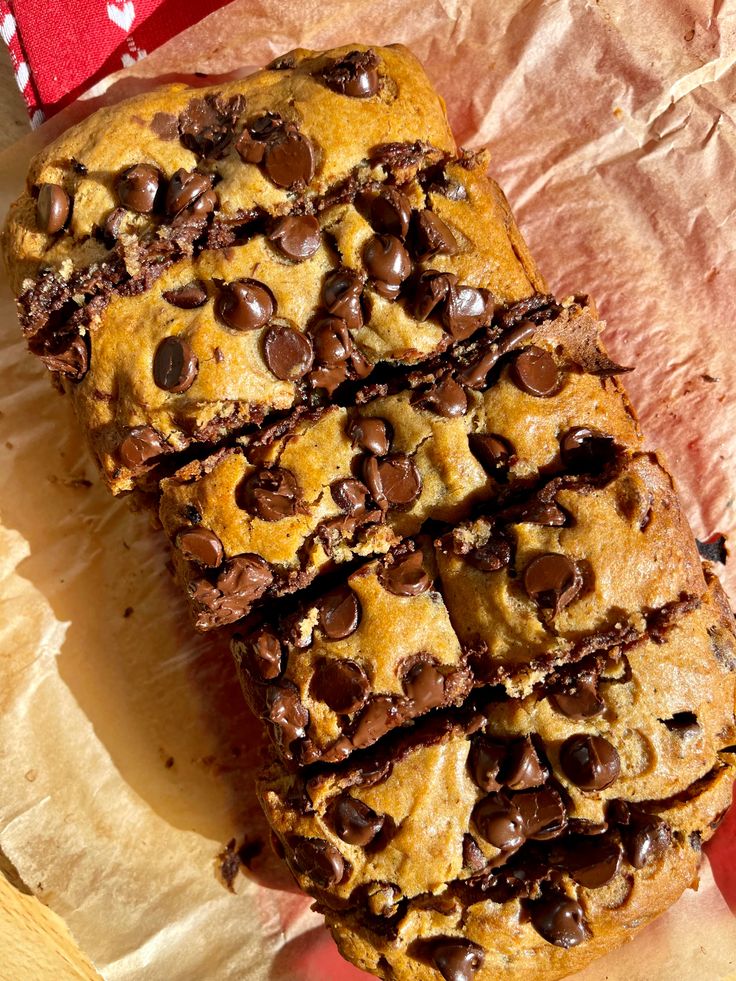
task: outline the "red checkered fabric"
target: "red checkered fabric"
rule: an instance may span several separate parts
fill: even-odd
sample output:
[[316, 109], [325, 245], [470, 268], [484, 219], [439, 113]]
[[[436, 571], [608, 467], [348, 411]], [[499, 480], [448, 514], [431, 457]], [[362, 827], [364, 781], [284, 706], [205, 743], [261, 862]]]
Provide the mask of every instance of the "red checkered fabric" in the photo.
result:
[[228, 0], [0, 0], [0, 33], [9, 50], [17, 83], [27, 104], [33, 125], [37, 125], [105, 76], [140, 59], [169, 39], [216, 9], [225, 5]]

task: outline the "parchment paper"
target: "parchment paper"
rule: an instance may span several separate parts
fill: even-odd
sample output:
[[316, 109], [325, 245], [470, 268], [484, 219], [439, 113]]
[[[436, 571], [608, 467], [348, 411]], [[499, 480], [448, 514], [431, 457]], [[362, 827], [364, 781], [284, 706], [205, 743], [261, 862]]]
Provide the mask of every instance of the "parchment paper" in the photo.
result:
[[[355, 981], [366, 976], [342, 962], [326, 932], [271, 854], [251, 783], [260, 745], [260, 731], [243, 706], [227, 652], [194, 635], [166, 567], [163, 540], [145, 517], [108, 498], [85, 454], [68, 403], [50, 390], [46, 373], [23, 349], [7, 284], [0, 285], [0, 781], [0, 848], [25, 886], [62, 915], [105, 979], [171, 981]], [[383, 4], [361, 0], [281, 2], [234, 2], [111, 81], [101, 98], [111, 100], [153, 79], [195, 71], [223, 73], [262, 63], [289, 47], [401, 41], [413, 47], [445, 97], [454, 130], [466, 145], [490, 144], [497, 175], [551, 287], [559, 295], [583, 289], [597, 298], [613, 356], [638, 368], [626, 381], [652, 443], [666, 450], [696, 535], [734, 531], [736, 349], [733, 312], [736, 281], [736, 126], [736, 10], [732, 3], [533, 2], [492, 3], [445, 0]], [[700, 885], [631, 944], [578, 975], [579, 981], [734, 981], [736, 975], [736, 890], [736, 820], [728, 818], [704, 861]], [[0, 208], [3, 212], [21, 187], [30, 154], [68, 120], [69, 113], [0, 156]], [[218, 875], [218, 856], [231, 838], [245, 847], [251, 868], [238, 874], [231, 893]], [[732, 598], [736, 593], [736, 561], [723, 574]], [[88, 111], [93, 99], [78, 103], [71, 114]]]

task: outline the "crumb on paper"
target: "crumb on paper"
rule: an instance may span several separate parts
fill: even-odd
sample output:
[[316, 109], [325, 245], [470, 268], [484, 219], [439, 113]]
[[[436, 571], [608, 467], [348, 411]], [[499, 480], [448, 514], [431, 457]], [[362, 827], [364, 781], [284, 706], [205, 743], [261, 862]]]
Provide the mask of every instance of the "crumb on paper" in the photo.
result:
[[127, 619], [128, 618], [133, 614], [134, 610], [135, 609], [131, 606], [127, 606], [123, 612], [123, 618]]

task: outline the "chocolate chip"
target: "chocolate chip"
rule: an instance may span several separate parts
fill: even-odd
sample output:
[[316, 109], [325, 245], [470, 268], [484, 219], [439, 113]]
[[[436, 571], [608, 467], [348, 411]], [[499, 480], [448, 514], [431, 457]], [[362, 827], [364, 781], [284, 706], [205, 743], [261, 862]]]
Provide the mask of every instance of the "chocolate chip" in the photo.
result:
[[207, 568], [216, 568], [222, 564], [224, 557], [224, 548], [218, 536], [212, 531], [203, 527], [196, 527], [179, 532], [176, 541], [177, 547], [185, 558]]
[[280, 131], [271, 137], [266, 145], [263, 162], [264, 170], [272, 182], [281, 188], [292, 189], [308, 184], [314, 174], [315, 166], [315, 154], [311, 141], [294, 126], [287, 123]]
[[333, 887], [342, 881], [345, 871], [345, 864], [342, 856], [336, 847], [321, 839], [301, 838], [292, 843], [294, 862], [300, 872], [311, 879], [319, 886], [326, 888]]
[[518, 388], [524, 392], [537, 397], [549, 397], [555, 394], [559, 388], [559, 378], [557, 366], [552, 356], [547, 352], [533, 345], [523, 350], [515, 359], [511, 368], [511, 378]]
[[161, 180], [161, 173], [157, 168], [147, 164], [138, 164], [128, 168], [120, 173], [116, 180], [116, 190], [119, 201], [123, 207], [138, 213], [148, 213], [153, 212]]
[[445, 981], [471, 981], [482, 967], [484, 960], [484, 951], [478, 945], [461, 938], [450, 937], [439, 939], [433, 942], [430, 957], [431, 963], [439, 972]]
[[394, 187], [383, 187], [379, 193], [372, 199], [369, 210], [370, 223], [377, 231], [404, 239], [408, 233], [411, 215], [411, 205], [407, 197]]
[[356, 329], [362, 325], [363, 321], [361, 302], [363, 283], [359, 276], [353, 271], [345, 269], [338, 269], [327, 275], [323, 286], [322, 295], [323, 302], [328, 312], [333, 315], [344, 320], [349, 329]]
[[567, 738], [560, 748], [560, 764], [564, 773], [572, 783], [586, 791], [598, 791], [609, 787], [620, 775], [620, 760], [618, 752], [610, 742], [600, 735], [578, 734]]
[[564, 554], [556, 553], [546, 553], [532, 560], [527, 566], [523, 575], [523, 583], [528, 594], [539, 606], [551, 608], [555, 617], [577, 596], [582, 587], [583, 581], [578, 565]]
[[615, 460], [616, 448], [613, 437], [594, 429], [587, 427], [576, 427], [569, 430], [560, 437], [560, 448], [562, 461], [568, 471], [575, 473], [598, 473]]
[[414, 254], [418, 261], [423, 261], [439, 253], [451, 255], [455, 254], [458, 250], [456, 238], [446, 223], [430, 210], [425, 209], [414, 214], [412, 233], [412, 245]]
[[315, 699], [324, 703], [333, 711], [339, 714], [350, 715], [358, 711], [364, 705], [371, 687], [364, 670], [353, 661], [340, 658], [336, 659], [324, 659], [318, 662], [310, 683], [310, 695]]
[[226, 100], [220, 93], [209, 93], [202, 98], [192, 99], [178, 117], [178, 128], [181, 144], [199, 156], [211, 160], [220, 159], [229, 147], [238, 118], [245, 108], [245, 97], [239, 93]]
[[349, 636], [358, 628], [361, 612], [360, 605], [356, 594], [347, 586], [342, 586], [326, 595], [319, 604], [319, 624], [327, 638], [331, 640], [340, 640]]
[[206, 214], [213, 210], [216, 204], [216, 200], [211, 189], [212, 177], [195, 171], [189, 172], [181, 168], [174, 173], [168, 184], [165, 201], [165, 209], [167, 214], [173, 217], [189, 208], [193, 214]]
[[298, 484], [293, 472], [279, 467], [260, 469], [240, 482], [236, 491], [236, 501], [239, 507], [249, 512], [258, 518], [271, 523], [295, 515], [300, 494]]
[[296, 58], [294, 54], [289, 53], [284, 55], [278, 56], [265, 66], [266, 70], [281, 71], [293, 69], [296, 65]]
[[271, 292], [266, 285], [254, 279], [243, 279], [222, 285], [215, 302], [215, 311], [218, 317], [231, 328], [243, 331], [255, 330], [261, 328], [269, 321], [276, 311], [276, 302]]
[[557, 847], [550, 852], [550, 862], [554, 867], [566, 872], [578, 883], [586, 888], [595, 889], [605, 886], [614, 878], [620, 868], [623, 850], [620, 843], [609, 835], [580, 835], [570, 836]]
[[115, 207], [107, 216], [99, 232], [100, 237], [108, 248], [112, 248], [118, 239], [122, 223], [126, 216], [126, 210], [121, 207]]
[[449, 375], [424, 393], [418, 394], [412, 397], [412, 404], [424, 406], [439, 415], [446, 418], [458, 417], [466, 414], [468, 407], [468, 397], [464, 388]]
[[499, 777], [499, 773], [506, 759], [507, 753], [507, 745], [484, 736], [478, 736], [472, 741], [468, 758], [469, 771], [476, 784], [483, 790], [487, 792], [494, 792], [500, 790], [502, 786], [502, 782]]
[[245, 129], [235, 144], [236, 150], [244, 163], [261, 164], [264, 158], [266, 146], [265, 143], [258, 139], [254, 139], [249, 131]]
[[634, 868], [639, 869], [662, 856], [672, 840], [672, 833], [668, 824], [656, 815], [647, 813], [634, 804], [623, 805], [625, 812], [625, 825], [621, 830], [627, 859]]
[[552, 894], [529, 903], [528, 908], [532, 925], [545, 940], [554, 945], [566, 949], [576, 946], [590, 938], [590, 934], [584, 916], [582, 907], [577, 901], [560, 894]]
[[502, 794], [496, 793], [491, 793], [477, 803], [472, 812], [472, 819], [480, 835], [487, 841], [503, 851], [519, 848], [524, 840], [523, 819], [521, 813], [512, 801]]
[[327, 316], [320, 319], [313, 329], [313, 343], [316, 360], [327, 366], [333, 367], [344, 364], [348, 359], [353, 346], [345, 321], [337, 317]]
[[368, 488], [358, 480], [354, 478], [343, 478], [333, 482], [330, 486], [332, 498], [341, 511], [349, 515], [354, 515], [366, 510], [366, 501], [369, 496]]
[[61, 230], [66, 223], [70, 213], [71, 203], [69, 196], [61, 186], [53, 183], [45, 183], [40, 185], [36, 206], [36, 216], [39, 229], [47, 234], [53, 234]]
[[590, 671], [577, 674], [572, 680], [570, 686], [549, 695], [549, 701], [556, 710], [568, 718], [576, 720], [595, 717], [603, 711], [605, 705], [598, 694], [597, 677], [595, 673]]
[[503, 510], [502, 514], [505, 519], [518, 523], [530, 523], [550, 527], [562, 527], [566, 525], [568, 520], [566, 512], [552, 501], [544, 501], [535, 497], [528, 501]]
[[338, 93], [355, 98], [367, 98], [376, 94], [379, 82], [378, 71], [378, 59], [372, 49], [364, 52], [354, 51], [333, 62], [322, 70], [322, 77], [329, 88]]
[[390, 424], [384, 420], [376, 417], [359, 417], [351, 420], [348, 429], [348, 433], [352, 446], [356, 446], [378, 457], [384, 456], [389, 452], [391, 436]]
[[489, 476], [498, 476], [506, 471], [515, 457], [515, 451], [513, 445], [504, 437], [494, 434], [470, 434], [468, 438], [470, 451], [479, 462]]
[[73, 381], [80, 381], [87, 372], [89, 364], [89, 355], [87, 345], [83, 337], [75, 336], [60, 350], [54, 353], [45, 353], [41, 358], [43, 362], [50, 371], [55, 372]]
[[490, 293], [484, 289], [478, 289], [468, 286], [460, 286], [450, 285], [446, 295], [442, 316], [442, 324], [454, 339], [459, 340], [467, 338], [481, 327], [489, 325], [493, 316], [494, 306]]
[[415, 596], [425, 592], [431, 587], [431, 581], [423, 566], [423, 555], [421, 551], [417, 551], [389, 565], [384, 566], [381, 576], [381, 581], [384, 587], [390, 592], [400, 596]]
[[250, 604], [260, 598], [273, 581], [273, 573], [268, 563], [260, 556], [250, 553], [244, 553], [228, 560], [225, 565], [217, 580], [217, 588], [225, 595], [229, 597], [239, 597], [243, 604]]
[[271, 325], [266, 332], [263, 343], [264, 358], [269, 369], [280, 380], [296, 381], [302, 378], [311, 368], [313, 361], [312, 345], [308, 336], [287, 324], [280, 323]]
[[131, 470], [135, 470], [166, 451], [166, 446], [159, 434], [151, 426], [139, 426], [130, 429], [120, 445], [118, 451], [119, 459], [125, 467]]
[[456, 274], [427, 270], [420, 275], [416, 283], [412, 305], [412, 312], [416, 320], [424, 321], [431, 315], [439, 310], [445, 302], [450, 290], [458, 281]]
[[374, 500], [381, 509], [394, 508], [405, 509], [411, 506], [420, 495], [422, 487], [421, 477], [413, 461], [406, 455], [396, 453], [379, 460], [375, 457], [369, 457], [364, 461], [363, 476]]
[[378, 835], [381, 831], [385, 822], [385, 816], [378, 814], [365, 803], [345, 794], [332, 804], [330, 808], [329, 816], [336, 833], [342, 840], [351, 845], [364, 847], [370, 844]]
[[188, 390], [196, 379], [199, 369], [199, 362], [189, 344], [184, 338], [177, 336], [170, 336], [162, 339], [155, 352], [153, 362], [153, 376], [155, 384], [161, 389], [174, 393], [182, 393]]
[[386, 299], [393, 300], [398, 296], [401, 285], [411, 273], [412, 265], [408, 253], [397, 236], [380, 234], [372, 237], [366, 244], [363, 251], [363, 258], [366, 270], [376, 291]]
[[371, 699], [357, 720], [351, 739], [354, 746], [358, 749], [363, 748], [374, 743], [391, 729], [402, 723], [404, 717], [399, 706], [392, 698], [385, 696], [378, 696]]
[[511, 789], [516, 790], [522, 790], [540, 786], [549, 778], [549, 771], [541, 761], [534, 745], [528, 736], [511, 743], [508, 749], [507, 758], [503, 771], [503, 783]]
[[270, 681], [274, 680], [281, 674], [282, 648], [280, 640], [269, 628], [261, 627], [250, 639], [248, 647], [251, 661], [255, 667], [259, 678]]
[[298, 262], [306, 259], [313, 255], [319, 248], [321, 240], [320, 226], [316, 218], [310, 215], [288, 215], [277, 220], [269, 233], [268, 238], [287, 258]]
[[162, 295], [165, 300], [177, 308], [186, 309], [190, 309], [199, 308], [207, 302], [208, 296], [205, 284], [199, 280], [194, 280], [175, 289], [163, 291]]
[[403, 678], [403, 686], [406, 694], [411, 701], [411, 711], [413, 715], [418, 715], [443, 704], [445, 700], [445, 679], [441, 671], [434, 665], [425, 661], [421, 661], [412, 666]]
[[283, 682], [278, 685], [270, 685], [266, 690], [266, 717], [274, 726], [273, 734], [284, 755], [290, 758], [292, 745], [296, 740], [305, 738], [306, 728], [309, 721], [309, 713], [300, 700], [295, 686], [289, 682]]
[[700, 731], [700, 726], [696, 714], [690, 711], [675, 712], [672, 717], [660, 720], [670, 732], [682, 738], [687, 738], [692, 737]]
[[523, 824], [523, 830], [526, 837], [535, 840], [546, 840], [557, 837], [563, 833], [567, 826], [567, 813], [559, 793], [555, 789], [547, 787], [537, 790], [531, 790], [513, 795], [513, 802], [521, 815]]
[[723, 534], [715, 533], [702, 542], [696, 538], [696, 546], [701, 557], [707, 561], [720, 563], [725, 565], [728, 558], [728, 552], [726, 538]]
[[496, 572], [510, 564], [512, 551], [510, 543], [498, 533], [490, 536], [486, 543], [468, 549], [462, 552], [463, 558], [472, 566], [483, 572]]

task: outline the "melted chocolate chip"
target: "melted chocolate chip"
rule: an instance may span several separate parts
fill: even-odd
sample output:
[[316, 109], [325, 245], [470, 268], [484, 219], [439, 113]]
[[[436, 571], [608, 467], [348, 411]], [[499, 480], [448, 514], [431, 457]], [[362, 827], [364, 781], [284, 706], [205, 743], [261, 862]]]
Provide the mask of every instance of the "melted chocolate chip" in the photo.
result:
[[148, 213], [153, 212], [161, 180], [161, 172], [156, 168], [147, 164], [137, 164], [121, 172], [116, 179], [116, 190], [119, 201], [123, 207], [138, 213]]
[[471, 433], [468, 438], [470, 451], [479, 462], [488, 475], [497, 477], [507, 471], [512, 461], [515, 457], [515, 451], [513, 445], [503, 437], [495, 434], [480, 435]]
[[417, 320], [424, 321], [431, 315], [441, 309], [446, 300], [450, 290], [458, 282], [456, 274], [426, 270], [420, 276], [416, 283], [412, 306], [413, 315]]
[[517, 506], [510, 507], [502, 512], [504, 518], [511, 520], [516, 523], [531, 523], [549, 527], [564, 527], [567, 522], [567, 516], [564, 510], [552, 501], [543, 501], [536, 497], [529, 501]]
[[219, 94], [209, 93], [204, 98], [192, 99], [179, 116], [178, 121], [178, 128], [181, 144], [202, 158], [213, 160], [221, 158], [229, 147], [238, 118], [245, 108], [245, 97], [239, 93], [226, 100]]
[[473, 810], [472, 819], [480, 835], [487, 841], [503, 851], [519, 848], [524, 840], [524, 824], [522, 816], [519, 810], [511, 800], [502, 794], [496, 793], [492, 793], [478, 802]]
[[174, 393], [182, 393], [188, 390], [197, 378], [199, 367], [199, 362], [186, 339], [179, 336], [170, 336], [162, 339], [157, 347], [153, 361], [153, 376], [155, 384], [161, 389]]
[[553, 866], [568, 873], [575, 881], [586, 888], [595, 889], [605, 886], [614, 878], [620, 868], [623, 850], [620, 842], [607, 833], [600, 835], [573, 835], [568, 837], [550, 852], [549, 859]]
[[614, 461], [616, 454], [616, 448], [613, 437], [594, 429], [587, 427], [576, 427], [569, 430], [560, 437], [560, 448], [562, 461], [568, 471], [574, 473], [598, 473]]
[[336, 847], [321, 839], [301, 838], [292, 843], [294, 863], [299, 871], [310, 878], [319, 886], [326, 888], [333, 887], [342, 881], [345, 871], [345, 864], [342, 856]]
[[309, 721], [309, 714], [299, 699], [298, 693], [294, 685], [283, 681], [280, 685], [270, 685], [266, 691], [266, 717], [272, 724], [274, 728], [274, 735], [278, 744], [286, 756], [291, 756], [291, 744], [296, 740], [304, 738], [306, 727]]
[[477, 289], [473, 287], [450, 285], [446, 295], [442, 316], [442, 324], [454, 339], [459, 340], [467, 338], [481, 327], [489, 325], [493, 316], [494, 306], [490, 293], [484, 289]]
[[626, 824], [621, 830], [627, 859], [634, 868], [639, 869], [661, 857], [672, 841], [672, 833], [669, 825], [655, 814], [648, 814], [636, 805], [625, 805], [626, 815]]
[[528, 908], [532, 925], [543, 938], [550, 943], [565, 949], [575, 946], [589, 939], [590, 935], [581, 905], [577, 901], [560, 894], [551, 894], [542, 898], [528, 903]]
[[250, 553], [245, 553], [228, 560], [217, 579], [217, 587], [223, 595], [233, 598], [238, 596], [243, 607], [248, 605], [260, 598], [273, 581], [273, 573], [268, 563], [260, 556]]
[[361, 613], [359, 601], [355, 593], [347, 586], [343, 586], [328, 594], [323, 598], [319, 606], [319, 623], [326, 637], [331, 640], [340, 640], [346, 638], [357, 629]]
[[317, 665], [310, 683], [310, 695], [317, 700], [323, 702], [334, 712], [344, 715], [351, 715], [359, 710], [365, 704], [370, 688], [370, 683], [363, 669], [353, 661], [344, 659], [322, 659]]
[[177, 546], [185, 558], [207, 568], [216, 568], [222, 564], [224, 557], [224, 548], [218, 536], [212, 531], [202, 526], [181, 531], [177, 537]]
[[325, 365], [332, 367], [342, 365], [347, 361], [353, 346], [345, 321], [337, 317], [328, 316], [320, 319], [313, 330], [313, 343], [316, 360]]
[[268, 236], [269, 241], [276, 245], [280, 252], [288, 258], [295, 261], [302, 261], [310, 257], [318, 250], [321, 240], [320, 226], [316, 218], [310, 215], [290, 215], [278, 219], [273, 226]]
[[360, 448], [378, 457], [386, 456], [390, 447], [391, 431], [389, 423], [379, 418], [373, 417], [360, 417], [352, 420], [349, 425], [348, 433], [352, 446]]
[[414, 255], [419, 261], [423, 261], [439, 253], [453, 256], [458, 250], [457, 240], [446, 223], [430, 210], [425, 209], [414, 214], [412, 234], [412, 244]]
[[370, 699], [357, 721], [351, 739], [356, 749], [364, 748], [380, 739], [387, 732], [403, 722], [403, 715], [399, 707], [394, 700], [386, 696], [380, 696]]
[[250, 640], [249, 647], [250, 659], [257, 672], [257, 676], [265, 681], [273, 681], [281, 674], [282, 648], [279, 638], [268, 628], [264, 627], [258, 630]]
[[323, 286], [322, 299], [328, 312], [344, 321], [349, 329], [356, 329], [362, 325], [363, 321], [361, 302], [363, 283], [359, 276], [353, 271], [345, 269], [338, 269], [327, 275]]
[[400, 596], [415, 596], [427, 591], [431, 585], [430, 579], [423, 566], [423, 555], [421, 551], [417, 551], [398, 561], [384, 567], [381, 577], [381, 581], [384, 587], [390, 592]]
[[603, 711], [604, 705], [598, 693], [597, 675], [591, 671], [578, 673], [568, 687], [549, 695], [549, 701], [556, 710], [568, 718], [576, 720], [595, 717]]
[[60, 185], [50, 183], [40, 184], [36, 206], [36, 216], [39, 229], [47, 234], [54, 234], [62, 229], [68, 220], [71, 208], [71, 201], [69, 196]]
[[557, 837], [563, 833], [567, 826], [567, 815], [565, 807], [559, 794], [554, 788], [544, 787], [538, 790], [524, 791], [513, 796], [513, 803], [521, 815], [524, 833], [527, 838], [535, 840], [546, 840]]
[[494, 792], [500, 790], [502, 786], [502, 782], [499, 777], [500, 770], [505, 762], [507, 754], [507, 745], [484, 736], [479, 736], [472, 741], [468, 759], [469, 772], [477, 785], [486, 792]]
[[524, 586], [529, 596], [541, 606], [553, 609], [553, 616], [557, 616], [580, 592], [583, 582], [581, 573], [576, 563], [563, 554], [557, 553], [546, 553], [532, 560], [526, 567], [523, 577]]
[[417, 500], [421, 492], [422, 482], [420, 474], [412, 460], [404, 454], [393, 454], [379, 460], [375, 457], [369, 457], [364, 461], [363, 474], [364, 480], [370, 491], [373, 499], [381, 509], [394, 508], [407, 509]]
[[120, 445], [118, 451], [118, 455], [121, 462], [125, 467], [131, 470], [136, 470], [164, 452], [167, 448], [160, 435], [151, 426], [140, 426], [130, 429]]
[[466, 414], [468, 407], [468, 397], [464, 388], [448, 375], [437, 384], [426, 392], [415, 396], [411, 399], [413, 404], [425, 406], [432, 411], [441, 416], [447, 418], [457, 417]]
[[404, 677], [403, 684], [406, 694], [411, 701], [411, 713], [416, 716], [443, 704], [445, 700], [445, 678], [441, 671], [433, 664], [424, 661], [420, 661], [411, 667]]
[[463, 837], [463, 865], [474, 872], [480, 871], [486, 867], [486, 858], [472, 835], [466, 833]]
[[280, 380], [298, 381], [311, 369], [313, 361], [312, 345], [309, 336], [288, 325], [279, 323], [270, 326], [265, 335], [263, 344], [265, 361], [272, 373]]
[[499, 534], [491, 536], [485, 544], [474, 547], [462, 552], [463, 558], [472, 566], [483, 572], [495, 572], [509, 565], [511, 561], [511, 547], [509, 542]]
[[559, 388], [559, 376], [556, 363], [549, 353], [536, 346], [530, 346], [522, 351], [515, 359], [511, 368], [511, 378], [518, 388], [524, 392], [537, 397], [549, 397], [555, 394]]
[[394, 187], [384, 187], [371, 201], [369, 212], [370, 223], [377, 231], [404, 239], [408, 233], [411, 215], [411, 205], [406, 196]]
[[378, 90], [379, 81], [378, 70], [378, 58], [372, 50], [364, 51], [354, 51], [335, 61], [322, 70], [322, 77], [329, 88], [338, 93], [355, 98], [367, 98], [375, 95]]
[[64, 348], [55, 352], [42, 355], [42, 361], [50, 371], [55, 372], [73, 381], [79, 381], [86, 375], [89, 365], [89, 355], [87, 345], [82, 337], [76, 336], [71, 339]]
[[262, 469], [244, 479], [236, 490], [236, 501], [238, 506], [265, 521], [274, 522], [293, 516], [296, 512], [300, 494], [297, 481], [293, 473], [283, 468], [274, 467]]
[[255, 330], [264, 326], [274, 314], [276, 309], [276, 302], [271, 292], [265, 284], [252, 279], [244, 279], [222, 285], [215, 303], [215, 311], [218, 317], [232, 329], [244, 331]]
[[564, 773], [572, 783], [586, 791], [598, 791], [609, 787], [620, 775], [620, 757], [614, 746], [604, 738], [598, 735], [578, 734], [566, 739], [560, 749], [560, 764]]
[[199, 280], [194, 280], [175, 289], [163, 291], [162, 296], [169, 303], [178, 308], [185, 309], [190, 309], [199, 308], [207, 302], [208, 296], [205, 284]]
[[189, 208], [193, 214], [203, 215], [213, 210], [217, 202], [211, 189], [212, 177], [195, 171], [189, 172], [182, 167], [174, 173], [168, 184], [165, 201], [165, 210], [168, 215], [175, 216]]
[[544, 783], [549, 777], [549, 771], [541, 761], [534, 745], [528, 736], [511, 743], [508, 750], [507, 760], [503, 772], [503, 783], [511, 789], [516, 790], [522, 790], [537, 787]]
[[363, 802], [346, 795], [339, 798], [330, 808], [330, 819], [337, 835], [348, 844], [364, 847], [370, 844], [380, 833], [385, 823], [385, 816], [377, 813]]
[[315, 166], [315, 157], [314, 148], [310, 140], [293, 125], [287, 123], [277, 133], [273, 134], [266, 144], [263, 162], [264, 170], [272, 182], [281, 188], [292, 189], [308, 184], [314, 174]]
[[374, 235], [366, 244], [363, 251], [363, 258], [366, 270], [376, 291], [385, 298], [392, 300], [398, 296], [401, 285], [411, 273], [412, 265], [408, 254], [401, 242], [395, 235]]
[[430, 958], [432, 964], [439, 972], [445, 981], [471, 981], [482, 967], [484, 960], [484, 951], [477, 945], [465, 939], [453, 937], [439, 939], [433, 942]]
[[369, 496], [368, 488], [356, 478], [343, 478], [332, 483], [330, 487], [332, 498], [344, 514], [353, 515], [366, 511], [366, 502]]

